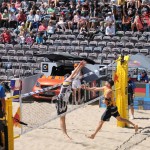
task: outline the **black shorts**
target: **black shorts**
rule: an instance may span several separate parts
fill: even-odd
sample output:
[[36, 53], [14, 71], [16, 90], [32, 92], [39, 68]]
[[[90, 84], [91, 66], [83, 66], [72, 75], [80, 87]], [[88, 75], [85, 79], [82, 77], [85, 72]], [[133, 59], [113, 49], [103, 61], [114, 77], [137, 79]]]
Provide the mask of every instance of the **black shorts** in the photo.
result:
[[128, 97], [128, 104], [129, 106], [133, 106], [134, 105], [133, 94], [130, 94], [129, 92]]
[[66, 112], [67, 112], [67, 102], [63, 101], [62, 99], [58, 99], [56, 103], [57, 115], [60, 115]]
[[103, 114], [101, 118], [102, 121], [109, 121], [111, 117], [112, 116], [116, 118], [117, 117], [121, 115], [119, 114], [117, 106], [109, 106], [111, 107], [107, 107], [107, 108]]

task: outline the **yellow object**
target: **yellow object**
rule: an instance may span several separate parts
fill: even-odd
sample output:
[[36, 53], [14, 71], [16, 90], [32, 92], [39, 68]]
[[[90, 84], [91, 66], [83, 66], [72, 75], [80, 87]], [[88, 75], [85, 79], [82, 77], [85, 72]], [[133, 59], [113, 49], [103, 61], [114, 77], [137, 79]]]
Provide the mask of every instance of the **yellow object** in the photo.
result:
[[[118, 88], [121, 90], [115, 90], [116, 100], [116, 105], [118, 106], [118, 110], [121, 116], [122, 117], [127, 119], [129, 118], [128, 113], [128, 66], [129, 56], [126, 56], [125, 55], [123, 63], [120, 56], [118, 60], [117, 61], [117, 67], [114, 77], [115, 85], [115, 89], [119, 89]], [[129, 125], [126, 124], [118, 121], [117, 124], [117, 126], [121, 127], [125, 127]]]
[[13, 126], [13, 120], [12, 116], [13, 118], [12, 109], [12, 100], [11, 99], [7, 99], [6, 102], [6, 118], [7, 122], [8, 136], [8, 150], [14, 150], [14, 141]]
[[6, 117], [5, 115], [6, 119], [5, 117], [6, 123], [6, 124], [8, 132], [8, 144], [7, 142], [8, 146], [8, 150], [14, 150], [14, 142], [15, 136], [14, 138], [13, 123], [13, 110], [12, 103], [12, 99], [17, 98], [19, 98], [19, 95], [15, 95], [17, 96], [13, 96], [7, 99], [6, 102]]

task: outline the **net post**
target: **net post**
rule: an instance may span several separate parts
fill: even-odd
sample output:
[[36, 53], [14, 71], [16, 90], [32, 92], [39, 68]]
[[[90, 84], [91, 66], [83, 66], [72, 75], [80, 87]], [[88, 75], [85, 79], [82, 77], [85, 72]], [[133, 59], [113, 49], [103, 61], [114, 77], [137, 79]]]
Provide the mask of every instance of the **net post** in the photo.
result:
[[[118, 107], [118, 110], [121, 116], [122, 117], [127, 119], [129, 118], [128, 111], [128, 66], [129, 56], [124, 56], [123, 58], [121, 57], [120, 56], [118, 60], [117, 61], [117, 68], [115, 76], [116, 76], [116, 81], [114, 78], [115, 82], [115, 89], [121, 88], [119, 89], [121, 90], [115, 90], [116, 99], [116, 103]], [[122, 127], [126, 127], [129, 126], [125, 123], [117, 121], [117, 126]]]
[[12, 107], [12, 99], [10, 98], [6, 100], [6, 116], [7, 124], [8, 138], [8, 150], [14, 150], [14, 140], [13, 125], [13, 120], [12, 116], [13, 118]]

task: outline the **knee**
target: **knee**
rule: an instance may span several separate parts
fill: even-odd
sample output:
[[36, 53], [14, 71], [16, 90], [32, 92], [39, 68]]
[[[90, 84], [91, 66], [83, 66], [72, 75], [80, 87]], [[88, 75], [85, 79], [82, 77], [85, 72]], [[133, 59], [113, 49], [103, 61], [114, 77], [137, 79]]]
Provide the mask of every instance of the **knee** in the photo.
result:
[[115, 118], [119, 121], [122, 121], [122, 118], [120, 117]]

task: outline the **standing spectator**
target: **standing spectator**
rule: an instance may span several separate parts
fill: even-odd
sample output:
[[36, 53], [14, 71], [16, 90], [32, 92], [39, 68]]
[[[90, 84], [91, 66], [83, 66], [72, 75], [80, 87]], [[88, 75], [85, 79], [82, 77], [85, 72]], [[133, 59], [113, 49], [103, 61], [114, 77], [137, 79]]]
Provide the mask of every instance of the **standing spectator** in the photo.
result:
[[[81, 80], [79, 79], [78, 78], [82, 75], [80, 71], [74, 80], [73, 79], [72, 85], [73, 93], [73, 97], [75, 104], [79, 104], [81, 101]], [[74, 68], [76, 68], [78, 65], [79, 64], [74, 64]], [[78, 93], [78, 98], [77, 96]]]
[[4, 31], [1, 36], [2, 36], [2, 42], [5, 43], [11, 43], [11, 36], [10, 32], [6, 29], [4, 29]]
[[107, 35], [111, 36], [115, 35], [115, 29], [114, 25], [111, 24], [113, 23], [109, 23], [107, 27], [106, 26], [105, 35]]
[[13, 14], [15, 13], [11, 11], [9, 15], [9, 21], [8, 19], [9, 25], [9, 27], [12, 28], [16, 28], [17, 24], [17, 18], [15, 14]]
[[131, 80], [131, 76], [129, 73], [128, 78], [128, 104], [131, 110], [131, 117], [129, 118], [134, 119], [134, 106], [133, 108], [134, 104], [134, 93], [135, 85], [133, 81]]
[[5, 9], [3, 14], [2, 15], [2, 19], [1, 24], [2, 22], [2, 27], [6, 27], [7, 29], [8, 25], [9, 15], [7, 9]]

